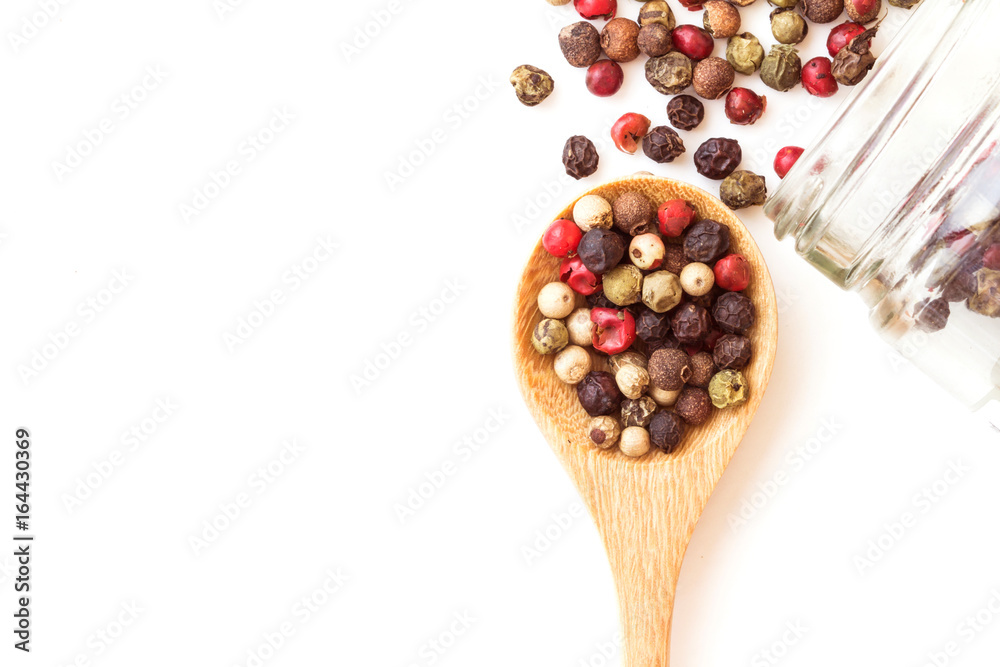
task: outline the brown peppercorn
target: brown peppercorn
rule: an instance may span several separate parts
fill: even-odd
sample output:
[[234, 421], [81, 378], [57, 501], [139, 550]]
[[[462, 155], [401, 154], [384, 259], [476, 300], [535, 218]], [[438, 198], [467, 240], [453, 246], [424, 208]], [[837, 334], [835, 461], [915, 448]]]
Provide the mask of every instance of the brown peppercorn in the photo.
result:
[[687, 353], [680, 349], [662, 348], [653, 353], [649, 360], [649, 374], [652, 385], [662, 390], [679, 390], [690, 380], [692, 373], [691, 360]]
[[600, 58], [601, 52], [601, 38], [600, 34], [594, 25], [586, 21], [581, 21], [565, 27], [560, 31], [558, 39], [561, 50], [568, 63], [574, 67], [587, 68]]
[[732, 4], [741, 7], [745, 7], [752, 4], [757, 0], [725, 0]]
[[741, 18], [738, 9], [731, 4], [722, 0], [708, 0], [704, 5], [704, 27], [714, 38], [728, 38], [738, 33], [741, 26]]
[[589, 439], [596, 446], [602, 449], [609, 449], [616, 445], [620, 435], [620, 427], [616, 419], [607, 415], [595, 417], [590, 420], [587, 429]]
[[653, 24], [661, 24], [669, 30], [673, 30], [676, 23], [674, 15], [671, 9], [665, 0], [652, 0], [643, 4], [640, 10], [638, 18], [641, 26]]
[[730, 244], [730, 232], [728, 227], [713, 220], [706, 219], [692, 224], [685, 232], [683, 246], [686, 257], [693, 262], [700, 262], [706, 264], [710, 264], [728, 251]]
[[837, 19], [844, 12], [844, 0], [800, 0], [805, 14], [808, 19], [816, 23], [828, 23]]
[[669, 318], [665, 313], [658, 313], [648, 308], [643, 308], [639, 314], [635, 317], [636, 325], [636, 335], [642, 340], [648, 342], [662, 339], [671, 333]]
[[[852, 21], [862, 24], [867, 24], [874, 20], [881, 13], [882, 5], [882, 0], [877, 0], [870, 4], [865, 0], [845, 0], [845, 8]], [[867, 12], [862, 13], [859, 9], [868, 6]]]
[[542, 69], [527, 64], [517, 67], [512, 73], [509, 80], [519, 101], [526, 106], [534, 106], [545, 100], [552, 92], [554, 88], [554, 82], [551, 76]]
[[711, 317], [707, 309], [701, 306], [688, 302], [679, 306], [673, 314], [671, 322], [674, 335], [681, 344], [687, 346], [696, 345], [702, 342], [712, 329]]
[[727, 333], [744, 335], [755, 323], [755, 308], [753, 302], [745, 295], [739, 292], [726, 292], [719, 297], [714, 305], [712, 315], [719, 328]]
[[720, 185], [720, 198], [726, 206], [734, 210], [756, 205], [763, 205], [767, 197], [766, 183], [764, 177], [745, 170], [737, 170], [725, 178]]
[[694, 155], [694, 160], [697, 171], [705, 177], [716, 180], [721, 180], [735, 171], [742, 160], [742, 149], [736, 140], [725, 138], [711, 138], [701, 144]]
[[704, 106], [701, 101], [690, 95], [683, 94], [675, 97], [668, 103], [667, 108], [668, 118], [673, 126], [682, 130], [692, 130], [699, 126], [704, 118]]
[[669, 244], [665, 246], [665, 254], [663, 263], [661, 266], [662, 269], [679, 276], [685, 266], [692, 262], [686, 256], [682, 245]]
[[631, 236], [635, 236], [649, 232], [653, 228], [653, 224], [656, 217], [656, 209], [646, 196], [638, 192], [626, 192], [616, 198], [612, 205], [614, 221], [616, 227]]
[[594, 174], [598, 167], [599, 158], [595, 145], [586, 137], [578, 135], [569, 138], [564, 147], [562, 159], [567, 174], [578, 180]]
[[653, 399], [647, 396], [644, 396], [637, 399], [627, 399], [622, 402], [621, 415], [621, 422], [626, 427], [634, 426], [647, 427], [651, 421], [656, 410], [657, 405]]
[[678, 51], [672, 51], [664, 55], [648, 59], [645, 65], [645, 75], [648, 82], [659, 92], [665, 95], [674, 95], [682, 92], [692, 83], [693, 67], [692, 60]]
[[977, 280], [973, 270], [963, 267], [950, 277], [944, 287], [941, 296], [946, 302], [961, 302], [975, 295], [977, 286]]
[[832, 71], [834, 78], [841, 84], [851, 86], [858, 84], [865, 78], [874, 65], [876, 59], [870, 50], [870, 44], [878, 29], [877, 25], [852, 39], [837, 55], [833, 60]]
[[944, 329], [950, 316], [950, 306], [944, 299], [932, 299], [928, 298], [919, 302], [915, 308], [915, 324], [917, 328], [928, 333], [932, 333]]
[[660, 411], [654, 415], [649, 425], [651, 444], [667, 453], [672, 453], [680, 444], [683, 438], [685, 427], [683, 420], [676, 413], [665, 411]]
[[728, 61], [719, 57], [712, 56], [699, 61], [694, 65], [692, 77], [693, 88], [698, 95], [706, 99], [712, 100], [720, 98], [732, 88], [735, 78], [735, 71]]
[[1000, 271], [995, 270], [984, 267], [975, 272], [977, 280], [976, 294], [965, 302], [970, 311], [993, 318], [1000, 317]]
[[601, 33], [600, 43], [605, 52], [610, 59], [617, 62], [629, 62], [639, 56], [639, 49], [637, 41], [639, 30], [639, 24], [629, 19], [620, 17], [613, 19], [607, 23]]
[[600, 228], [594, 228], [584, 234], [577, 248], [577, 254], [586, 268], [595, 273], [602, 274], [617, 266], [625, 254], [625, 242], [621, 235], [613, 231]]
[[643, 154], [658, 163], [670, 163], [677, 157], [685, 152], [683, 141], [674, 129], [666, 126], [656, 126], [642, 139]]
[[652, 23], [642, 27], [639, 31], [637, 39], [637, 44], [640, 51], [647, 56], [654, 57], [661, 56], [671, 51], [673, 47], [672, 32], [665, 26], [659, 23]]
[[699, 425], [705, 422], [711, 415], [713, 408], [709, 395], [705, 389], [694, 387], [686, 387], [681, 392], [674, 407], [675, 412], [686, 422], [691, 425]]
[[709, 382], [716, 371], [716, 364], [713, 358], [712, 354], [703, 351], [696, 354], [691, 357], [692, 376], [687, 383], [693, 386], [703, 388], [707, 388]]
[[752, 345], [748, 337], [731, 334], [725, 334], [717, 340], [713, 354], [713, 359], [719, 370], [732, 369], [742, 369], [749, 363], [752, 353]]
[[611, 415], [618, 412], [623, 398], [619, 390], [614, 376], [610, 373], [602, 371], [590, 371], [576, 387], [578, 398], [585, 411], [591, 416]]

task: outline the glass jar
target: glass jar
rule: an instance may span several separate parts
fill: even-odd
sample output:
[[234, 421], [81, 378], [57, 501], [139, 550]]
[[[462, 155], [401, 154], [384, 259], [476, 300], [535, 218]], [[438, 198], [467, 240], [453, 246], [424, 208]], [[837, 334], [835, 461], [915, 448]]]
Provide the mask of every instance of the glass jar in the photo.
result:
[[793, 235], [797, 252], [842, 288], [857, 291], [871, 309], [871, 323], [906, 357], [973, 409], [1000, 406], [1000, 236], [1000, 14], [999, 0], [928, 0], [919, 5], [872, 70], [809, 149], [801, 157], [764, 208], [774, 222], [777, 238]]

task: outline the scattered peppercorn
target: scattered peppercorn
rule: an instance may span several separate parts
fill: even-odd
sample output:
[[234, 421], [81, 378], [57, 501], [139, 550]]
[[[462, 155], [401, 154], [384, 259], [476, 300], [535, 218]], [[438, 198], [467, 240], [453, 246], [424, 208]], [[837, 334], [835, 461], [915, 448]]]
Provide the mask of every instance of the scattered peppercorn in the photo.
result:
[[637, 45], [640, 51], [647, 56], [654, 57], [660, 56], [670, 52], [673, 48], [672, 34], [670, 30], [663, 25], [658, 23], [653, 23], [640, 28], [637, 39]]
[[852, 86], [859, 83], [863, 80], [874, 65], [876, 59], [870, 50], [871, 41], [877, 32], [878, 24], [853, 38], [844, 48], [839, 51], [832, 64], [832, 73], [837, 82], [844, 85]]
[[620, 65], [615, 61], [608, 59], [601, 59], [591, 65], [587, 70], [585, 81], [587, 89], [597, 97], [608, 97], [618, 92], [624, 82], [624, 74]]
[[614, 18], [617, 10], [617, 0], [574, 0], [574, 8], [583, 18], [590, 19], [602, 18], [607, 20]]
[[676, 51], [672, 51], [662, 56], [651, 58], [645, 62], [645, 75], [648, 82], [659, 92], [665, 95], [674, 95], [682, 92], [692, 83], [693, 69], [692, 61], [682, 53]]
[[594, 174], [598, 167], [599, 157], [595, 146], [589, 139], [583, 136], [577, 135], [569, 138], [564, 146], [562, 160], [567, 174], [578, 180]]
[[728, 227], [713, 220], [706, 219], [691, 225], [685, 233], [683, 245], [686, 257], [692, 262], [711, 263], [728, 251], [730, 243], [730, 232]]
[[962, 268], [952, 275], [945, 285], [941, 294], [941, 298], [948, 302], [959, 302], [967, 300], [976, 294], [977, 288], [977, 279], [974, 271]]
[[634, 191], [621, 194], [612, 204], [614, 222], [615, 226], [630, 236], [635, 236], [649, 232], [653, 228], [653, 224], [656, 214], [656, 209], [645, 195]]
[[699, 425], [705, 422], [711, 414], [712, 404], [709, 395], [705, 389], [687, 386], [682, 390], [674, 407], [675, 412], [686, 422], [691, 425]]
[[667, 104], [667, 112], [668, 118], [673, 126], [682, 130], [692, 130], [699, 126], [704, 118], [704, 106], [701, 101], [694, 97], [689, 95], [683, 94], [675, 97]]
[[742, 160], [742, 151], [739, 144], [736, 140], [724, 138], [711, 138], [701, 144], [694, 155], [694, 160], [697, 171], [705, 177], [720, 181], [737, 169]]
[[774, 169], [778, 176], [782, 179], [786, 176], [788, 172], [797, 161], [799, 157], [803, 154], [804, 149], [796, 146], [788, 146], [779, 150], [774, 161]]
[[658, 163], [670, 163], [677, 157], [685, 152], [683, 141], [674, 129], [666, 126], [656, 126], [643, 139], [642, 145], [644, 154], [651, 159]]
[[888, 0], [889, 4], [893, 6], [902, 8], [907, 9], [911, 9], [917, 5], [922, 0]]
[[972, 311], [993, 318], [1000, 317], [1000, 271], [987, 268], [981, 268], [975, 274], [977, 279], [976, 294], [968, 299], [965, 305]]
[[832, 61], [823, 55], [810, 60], [804, 65], [801, 76], [803, 88], [812, 95], [823, 98], [830, 97], [837, 93], [839, 89], [838, 83], [832, 72]]
[[712, 315], [719, 328], [726, 333], [738, 334], [743, 335], [755, 324], [755, 308], [753, 302], [741, 292], [726, 292], [717, 299], [713, 309]]
[[727, 60], [717, 57], [709, 57], [694, 64], [692, 76], [692, 84], [695, 91], [702, 98], [712, 100], [717, 99], [726, 94], [733, 85], [735, 78], [734, 70]]
[[625, 244], [621, 235], [616, 232], [600, 228], [594, 228], [584, 234], [578, 247], [578, 255], [585, 266], [595, 273], [602, 274], [612, 269], [621, 261], [625, 251]]
[[568, 343], [568, 333], [566, 327], [561, 321], [554, 319], [543, 319], [536, 325], [532, 335], [532, 345], [538, 353], [545, 355], [557, 352], [564, 348]]
[[741, 26], [741, 17], [737, 8], [724, 0], [708, 0], [704, 4], [704, 27], [714, 38], [728, 38], [738, 33]]
[[606, 24], [601, 33], [600, 43], [604, 51], [611, 60], [621, 63], [633, 60], [639, 55], [639, 49], [637, 41], [639, 30], [639, 24], [629, 19], [620, 17], [613, 19]]
[[653, 0], [644, 4], [641, 8], [638, 16], [640, 25], [644, 26], [652, 24], [660, 24], [672, 31], [675, 26], [675, 18], [671, 9], [665, 0]]
[[649, 360], [649, 367], [648, 372], [651, 383], [657, 388], [671, 391], [680, 389], [691, 379], [693, 371], [690, 357], [683, 351], [678, 349], [662, 348], [653, 353]]
[[577, 394], [581, 405], [590, 416], [612, 415], [619, 412], [622, 396], [612, 374], [604, 371], [590, 371], [576, 386]]
[[793, 9], [785, 8], [777, 8], [770, 14], [771, 30], [774, 37], [780, 44], [797, 44], [802, 42], [808, 34], [808, 25], [803, 17]]
[[560, 48], [567, 62], [574, 67], [585, 68], [593, 64], [600, 58], [601, 52], [600, 34], [594, 25], [586, 21], [581, 21], [562, 28], [558, 36]]
[[604, 415], [592, 418], [587, 427], [588, 436], [591, 442], [596, 446], [602, 449], [610, 449], [616, 445], [620, 436], [620, 428], [617, 420], [612, 417]]
[[837, 19], [844, 12], [844, 0], [801, 0], [802, 6], [805, 14], [808, 19], [816, 23], [828, 23]]
[[657, 271], [646, 276], [643, 281], [641, 297], [642, 302], [649, 308], [658, 313], [664, 313], [680, 304], [683, 293], [679, 283], [678, 276], [668, 271]]
[[726, 115], [732, 124], [739, 125], [752, 125], [762, 116], [766, 108], [766, 97], [759, 96], [753, 91], [746, 88], [737, 87], [731, 89], [726, 97], [725, 110]]
[[693, 25], [688, 24], [677, 26], [672, 32], [672, 38], [674, 49], [682, 53], [695, 61], [699, 61], [709, 57], [714, 49], [715, 43], [713, 37], [705, 30]]
[[683, 345], [697, 345], [707, 336], [712, 327], [711, 316], [706, 308], [689, 302], [678, 307], [671, 318], [672, 331], [679, 342]]
[[716, 343], [713, 353], [713, 359], [716, 366], [720, 369], [742, 369], [749, 363], [752, 353], [752, 346], [750, 340], [744, 336], [732, 334], [725, 334], [720, 337]]
[[521, 65], [514, 70], [510, 77], [510, 82], [514, 88], [516, 96], [521, 103], [527, 106], [534, 106], [545, 100], [552, 92], [554, 88], [554, 82], [551, 76], [545, 71], [531, 65]]
[[620, 264], [603, 275], [603, 283], [604, 293], [610, 301], [618, 306], [625, 306], [637, 303], [640, 299], [643, 280], [643, 274], [637, 267], [631, 264]]
[[791, 45], [775, 45], [762, 62], [760, 73], [761, 79], [767, 86], [780, 91], [786, 91], [798, 84], [801, 78], [801, 61], [798, 55], [798, 51]]
[[703, 351], [691, 356], [692, 375], [688, 383], [694, 386], [702, 388], [707, 388], [712, 377], [717, 371], [716, 364], [711, 353]]
[[751, 33], [745, 32], [729, 38], [726, 54], [727, 61], [731, 64], [735, 71], [745, 75], [751, 75], [760, 68], [765, 55], [764, 50], [758, 39]]
[[864, 24], [868, 23], [876, 19], [881, 11], [882, 5], [881, 0], [845, 0], [845, 8], [849, 16], [853, 21]]
[[950, 307], [948, 302], [943, 299], [934, 299], [926, 298], [915, 306], [915, 323], [917, 328], [929, 333], [939, 331], [946, 327], [950, 314]]
[[708, 387], [708, 395], [713, 405], [719, 409], [723, 409], [744, 403], [748, 397], [748, 386], [741, 372], [730, 369], [719, 371], [711, 380]]
[[745, 170], [737, 170], [725, 178], [720, 186], [720, 199], [730, 208], [734, 210], [756, 205], [765, 204], [767, 191], [764, 177]]
[[672, 453], [681, 443], [684, 433], [684, 422], [676, 413], [665, 411], [660, 411], [655, 414], [649, 425], [651, 444], [667, 453]]

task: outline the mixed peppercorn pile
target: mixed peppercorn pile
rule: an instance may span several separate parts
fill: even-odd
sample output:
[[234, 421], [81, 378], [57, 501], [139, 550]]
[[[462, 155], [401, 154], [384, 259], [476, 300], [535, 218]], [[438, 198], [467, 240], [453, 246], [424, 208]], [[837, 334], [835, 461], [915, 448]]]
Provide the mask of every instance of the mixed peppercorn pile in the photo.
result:
[[[883, 8], [882, 0], [767, 0], [774, 8], [770, 16], [771, 32], [776, 44], [767, 51], [756, 36], [742, 30], [741, 10], [758, 0], [678, 0], [689, 11], [703, 11], [702, 25], [679, 24], [666, 0], [652, 0], [641, 5], [636, 20], [617, 16], [620, 0], [573, 0], [574, 8], [584, 20], [562, 28], [557, 37], [562, 54], [572, 67], [586, 68], [585, 85], [595, 96], [608, 97], [620, 91], [625, 75], [621, 65], [646, 55], [645, 78], [658, 93], [673, 96], [666, 108], [671, 126], [653, 126], [649, 118], [637, 113], [625, 113], [612, 128], [611, 135], [617, 149], [634, 154], [641, 145], [644, 154], [657, 163], [670, 163], [685, 152], [684, 142], [674, 128], [687, 132], [697, 127], [705, 117], [704, 100], [724, 99], [724, 112], [733, 125], [752, 125], [762, 117], [767, 107], [767, 98], [746, 87], [735, 86], [737, 73], [749, 76], [758, 73], [762, 84], [781, 93], [801, 84], [811, 95], [824, 98], [834, 95], [841, 85], [852, 86], [861, 82], [876, 62], [870, 49]], [[695, 164], [701, 174], [720, 181], [720, 198], [732, 209], [763, 204], [767, 197], [764, 176], [736, 169], [743, 158], [734, 139], [711, 139], [695, 152]], [[541, 68], [522, 64], [509, 78], [521, 103], [534, 107], [554, 92], [554, 79]], [[591, 139], [577, 135], [565, 142], [562, 159], [567, 173], [577, 179], [592, 175], [598, 169], [599, 155]], [[806, 38], [811, 24], [829, 24], [841, 18], [846, 10], [849, 20], [832, 28], [826, 43], [829, 54], [802, 63], [796, 46]], [[774, 170], [782, 179], [803, 150], [792, 146], [781, 149], [775, 157]], [[888, 4], [909, 9], [921, 0], [887, 0]], [[713, 55], [719, 40], [726, 40], [724, 57]], [[571, 0], [546, 0], [552, 5], [567, 5]], [[589, 21], [606, 19], [601, 31]], [[691, 88], [697, 97], [685, 94]]]
[[[547, 252], [560, 259], [559, 281], [546, 284], [536, 298], [542, 318], [532, 333], [532, 343], [537, 353], [554, 356], [553, 369], [561, 381], [575, 386], [581, 406], [590, 417], [585, 433], [590, 442], [603, 450], [617, 446], [627, 456], [642, 457], [654, 447], [670, 454], [680, 447], [686, 427], [704, 424], [714, 411], [746, 402], [749, 390], [742, 371], [750, 362], [753, 348], [748, 334], [757, 319], [754, 304], [742, 291], [750, 284], [751, 268], [745, 256], [732, 252], [729, 227], [714, 220], [702, 218], [686, 200], [674, 199], [656, 204], [640, 192], [624, 192], [611, 201], [593, 193], [580, 198], [573, 207], [572, 218], [555, 220], [544, 233], [542, 243]], [[600, 370], [604, 356], [611, 371]]]

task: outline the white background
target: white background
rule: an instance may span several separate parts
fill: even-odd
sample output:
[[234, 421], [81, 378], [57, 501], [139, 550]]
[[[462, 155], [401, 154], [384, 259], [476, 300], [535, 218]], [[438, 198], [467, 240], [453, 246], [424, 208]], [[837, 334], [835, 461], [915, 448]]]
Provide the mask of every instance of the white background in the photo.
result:
[[[611, 121], [630, 110], [664, 124], [666, 100], [644, 81], [641, 60], [626, 65], [626, 87], [613, 98], [595, 99], [560, 55], [555, 33], [577, 18], [572, 9], [543, 3], [324, 2], [248, 0], [221, 12], [213, 0], [155, 3], [108, 0], [62, 3], [38, 31], [22, 33], [44, 2], [12, 0], [3, 7], [0, 76], [4, 90], [0, 265], [2, 433], [1, 539], [13, 535], [13, 433], [22, 424], [33, 433], [33, 653], [13, 651], [12, 546], [1, 549], [3, 665], [512, 665], [615, 665], [616, 599], [598, 535], [518, 396], [509, 352], [510, 306], [522, 264], [552, 216], [587, 187], [644, 169], [716, 190], [692, 169], [691, 154], [709, 136], [734, 136], [744, 145], [745, 165], [777, 183], [770, 165], [776, 147], [808, 143], [845, 97], [816, 101], [800, 90], [770, 94], [767, 115], [754, 128], [729, 127], [719, 102], [709, 104], [705, 126], [683, 136], [689, 151], [671, 166], [616, 152], [605, 137]], [[780, 347], [767, 397], [697, 529], [681, 578], [673, 628], [675, 665], [921, 665], [953, 639], [959, 651], [947, 664], [981, 666], [1000, 649], [1000, 619], [971, 634], [959, 627], [1000, 592], [996, 434], [879, 342], [857, 297], [841, 293], [773, 237], [769, 221], [756, 209], [741, 213], [767, 258], [781, 304]], [[556, 78], [556, 92], [536, 109], [520, 106], [505, 79], [522, 62], [542, 67]], [[571, 134], [587, 134], [601, 145], [601, 169], [579, 184], [564, 176], [559, 153]], [[55, 168], [106, 120], [111, 131], [67, 174]], [[770, 45], [765, 2], [743, 10], [746, 26]], [[930, 502], [917, 497], [954, 466], [967, 470]], [[292, 438], [301, 450], [263, 483], [260, 474]], [[828, 27], [814, 27], [802, 53], [821, 54]], [[207, 189], [212, 201], [187, 221], [181, 210]], [[230, 160], [240, 169], [223, 188], [210, 186]], [[350, 379], [378, 360], [382, 367], [358, 390]], [[263, 132], [277, 111], [294, 116], [278, 133]], [[893, 8], [877, 51], [906, 14]], [[916, 523], [894, 538], [886, 532], [908, 512]], [[257, 324], [238, 345], [226, 339], [248, 320]], [[420, 490], [428, 496], [410, 516], [398, 512]], [[36, 352], [49, 354], [35, 376], [23, 374]], [[390, 361], [378, 356], [402, 335], [407, 342]], [[135, 427], [148, 433], [133, 449], [124, 435]], [[503, 416], [501, 428], [483, 438], [490, 414]], [[620, 0], [621, 15], [635, 17], [641, 4]], [[327, 237], [340, 246], [331, 258], [317, 247]], [[681, 22], [701, 21], [671, 0]], [[155, 410], [158, 399], [178, 405], [169, 416]], [[129, 284], [106, 292], [116, 270]], [[738, 80], [764, 94], [756, 76]], [[301, 598], [320, 600], [306, 615]], [[15, 47], [9, 35], [32, 34]], [[260, 133], [261, 151], [245, 143]], [[406, 174], [390, 187], [386, 173]]]

